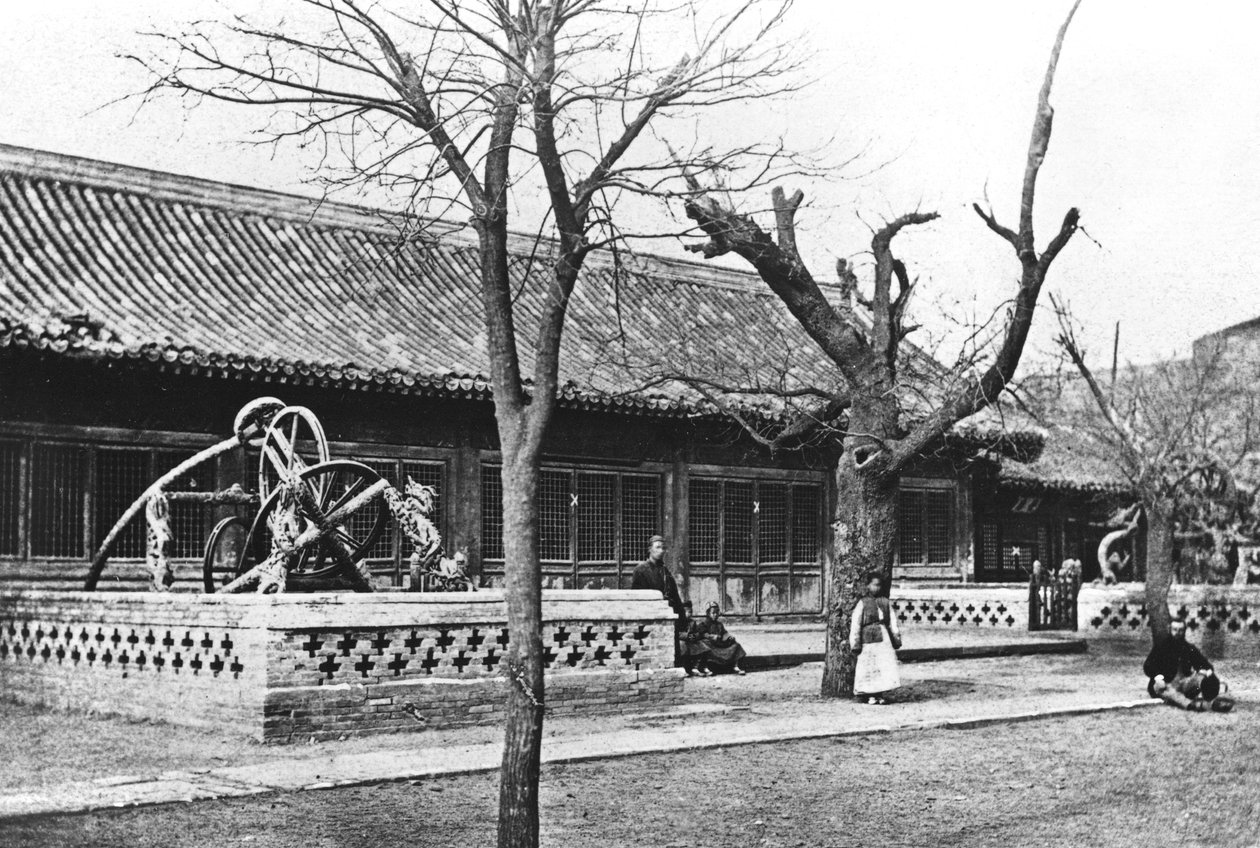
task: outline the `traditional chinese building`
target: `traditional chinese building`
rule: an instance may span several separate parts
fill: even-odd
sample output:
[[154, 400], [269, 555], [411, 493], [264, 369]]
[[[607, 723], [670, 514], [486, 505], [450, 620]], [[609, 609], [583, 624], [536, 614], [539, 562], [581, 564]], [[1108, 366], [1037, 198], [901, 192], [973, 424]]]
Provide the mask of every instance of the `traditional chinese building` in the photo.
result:
[[[313, 409], [326, 427], [334, 455], [362, 460], [395, 483], [409, 476], [439, 489], [439, 522], [449, 550], [466, 549], [471, 569], [489, 586], [503, 579], [501, 486], [473, 240], [440, 223], [400, 240], [397, 222], [374, 210], [19, 148], [0, 148], [0, 581], [34, 586], [79, 587], [90, 555], [119, 514], [161, 471], [230, 433], [235, 410], [261, 394]], [[757, 368], [766, 351], [792, 352], [791, 367], [824, 381], [823, 357], [762, 283], [744, 272], [641, 256], [623, 264], [595, 257], [573, 296], [561, 359], [563, 395], [546, 449], [539, 501], [544, 579], [547, 588], [623, 587], [654, 532], [673, 540], [672, 561], [697, 607], [716, 599], [736, 615], [809, 615], [821, 612], [834, 452], [819, 448], [769, 455], [735, 425], [681, 389], [649, 380], [648, 354], [721, 358]], [[1077, 501], [1080, 485], [1048, 469], [998, 461], [925, 465], [902, 488], [898, 577], [908, 580], [1024, 580], [1031, 557], [1055, 561], [1082, 546], [1089, 532]], [[197, 589], [207, 532], [225, 508], [174, 505], [180, 588]], [[212, 489], [256, 479], [258, 458], [241, 450], [183, 482], [185, 489]], [[144, 529], [139, 523], [123, 539], [100, 588], [139, 588]], [[396, 534], [379, 541], [369, 560], [382, 586], [405, 583], [404, 553]], [[515, 245], [514, 273], [527, 280], [536, 245], [524, 239]], [[520, 287], [527, 314], [530, 288]]]

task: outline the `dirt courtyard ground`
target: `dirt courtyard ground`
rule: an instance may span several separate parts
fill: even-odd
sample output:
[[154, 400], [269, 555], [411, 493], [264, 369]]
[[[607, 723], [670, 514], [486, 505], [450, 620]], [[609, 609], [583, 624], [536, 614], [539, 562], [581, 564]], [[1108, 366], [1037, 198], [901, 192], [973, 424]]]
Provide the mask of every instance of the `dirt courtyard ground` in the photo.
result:
[[[546, 766], [542, 776], [542, 844], [561, 847], [854, 846], [881, 844], [920, 846], [1260, 846], [1260, 706], [1252, 696], [1229, 715], [1183, 713], [1164, 707], [964, 729], [903, 730], [871, 736], [754, 745]], [[0, 846], [271, 846], [289, 848], [493, 845], [498, 775], [483, 774], [132, 809], [0, 821]], [[548, 720], [548, 738], [717, 722], [738, 729], [769, 716], [811, 716], [826, 722], [907, 725], [939, 718], [1012, 714], [1060, 704], [1092, 704], [1143, 697], [1140, 651], [1091, 649], [1090, 654], [962, 660], [903, 665], [905, 687], [889, 708], [826, 700], [817, 695], [820, 669], [817, 665], [688, 682], [686, 697], [692, 712]], [[312, 745], [262, 746], [225, 733], [53, 712], [0, 704], [0, 792], [21, 792], [71, 781], [341, 753], [365, 753], [500, 739], [499, 727], [469, 728]], [[1236, 661], [1221, 668], [1236, 690], [1260, 690], [1260, 666]]]
[[[875, 715], [853, 702], [822, 699], [818, 694], [822, 667], [816, 664], [753, 674], [688, 680], [684, 695], [686, 705], [698, 711], [691, 715], [596, 715], [548, 719], [543, 732], [549, 737], [571, 737], [648, 727], [684, 727], [693, 722], [728, 722], [734, 726], [762, 718], [820, 715], [841, 726], [873, 721], [903, 724], [943, 717], [971, 716], [1042, 708], [1048, 704], [1094, 703], [1144, 697], [1140, 656], [1124, 649], [1059, 656], [1014, 657], [907, 664], [901, 666], [905, 685], [896, 703]], [[226, 728], [209, 730], [37, 709], [0, 701], [0, 761], [10, 766], [0, 770], [0, 792], [29, 791], [73, 781], [159, 774], [174, 769], [207, 769], [337, 753], [361, 753], [402, 748], [498, 742], [503, 736], [499, 725], [381, 736], [312, 745], [260, 745]], [[1254, 664], [1229, 666], [1228, 673], [1236, 688], [1260, 688], [1260, 671]]]
[[[575, 848], [746, 846], [1117, 846], [1239, 846], [1260, 845], [1260, 708], [1245, 703], [1231, 715], [1189, 714], [1165, 708], [959, 730], [910, 731], [870, 737], [763, 745], [602, 761], [545, 768], [542, 781], [542, 844]], [[482, 775], [0, 823], [0, 844], [16, 846], [125, 846], [131, 848], [246, 845], [275, 848], [391, 848], [395, 846], [481, 846], [493, 844], [497, 777]]]

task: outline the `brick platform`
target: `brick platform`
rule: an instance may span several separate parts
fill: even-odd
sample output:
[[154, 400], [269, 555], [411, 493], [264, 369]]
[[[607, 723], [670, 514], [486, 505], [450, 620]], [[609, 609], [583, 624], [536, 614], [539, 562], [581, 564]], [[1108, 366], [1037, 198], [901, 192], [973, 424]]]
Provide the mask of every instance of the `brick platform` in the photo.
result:
[[[922, 587], [898, 585], [892, 590], [892, 605], [901, 627], [965, 630], [976, 629], [1015, 632], [1028, 632], [1028, 591], [1027, 586], [970, 584], [963, 586]], [[1171, 587], [1168, 602], [1171, 615], [1187, 620], [1189, 638], [1214, 658], [1260, 658], [1260, 586], [1225, 586], [1185, 585]], [[1106, 587], [1091, 585], [1082, 586], [1078, 601], [1078, 635], [1088, 640], [1119, 640], [1141, 645], [1151, 640], [1143, 584], [1132, 583]]]
[[[220, 727], [268, 741], [320, 739], [496, 721], [501, 718], [505, 687], [506, 615], [501, 591], [437, 594], [214, 595], [0, 591], [0, 686], [6, 698], [75, 711], [89, 710], [188, 725]], [[673, 668], [673, 615], [658, 593], [629, 591], [548, 591], [543, 599], [544, 649], [548, 662], [546, 700], [549, 713], [610, 712], [678, 702], [682, 691], [682, 671]]]

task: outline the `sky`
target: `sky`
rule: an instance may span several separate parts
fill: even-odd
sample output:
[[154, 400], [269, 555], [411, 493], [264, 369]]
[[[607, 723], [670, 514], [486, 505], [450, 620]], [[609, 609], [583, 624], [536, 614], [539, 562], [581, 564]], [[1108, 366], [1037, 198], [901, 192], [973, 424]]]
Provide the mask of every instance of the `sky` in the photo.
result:
[[[1043, 247], [1070, 206], [1080, 207], [1083, 228], [1053, 266], [1046, 288], [1069, 301], [1096, 362], [1108, 361], [1118, 321], [1121, 361], [1146, 362], [1187, 353], [1194, 338], [1260, 315], [1260, 290], [1251, 271], [1260, 264], [1260, 166], [1253, 152], [1260, 130], [1260, 58], [1252, 34], [1260, 12], [1241, 2], [1174, 3], [1163, 0], [1084, 0], [1068, 34], [1051, 99], [1056, 111], [1053, 136], [1036, 199], [1038, 240]], [[856, 164], [818, 178], [789, 180], [784, 187], [804, 190], [808, 203], [798, 216], [801, 250], [818, 277], [830, 278], [838, 256], [861, 262], [874, 224], [913, 209], [938, 211], [941, 220], [897, 239], [897, 253], [920, 278], [913, 310], [930, 335], [949, 337], [951, 322], [989, 313], [1011, 293], [1019, 270], [1013, 252], [970, 211], [972, 202], [990, 203], [999, 219], [1013, 228], [1036, 97], [1054, 36], [1071, 3], [1066, 0], [1013, 3], [1008, 0], [884, 0], [878, 3], [798, 0], [789, 20], [815, 81], [794, 97], [707, 117], [703, 133], [763, 128], [792, 146], [823, 149], [837, 162], [862, 153]], [[142, 69], [116, 55], [146, 49], [138, 31], [171, 29], [190, 19], [224, 14], [216, 0], [43, 0], [39, 3], [0, 2], [0, 142], [285, 191], [312, 193], [309, 156], [242, 145], [261, 117], [250, 109], [212, 105], [190, 110], [174, 100], [154, 101], [138, 112], [134, 101], [115, 102], [147, 85]], [[1053, 353], [1053, 319], [1047, 310], [1035, 322], [1028, 361], [1045, 363]], [[656, 242], [653, 251], [684, 256], [677, 242]]]

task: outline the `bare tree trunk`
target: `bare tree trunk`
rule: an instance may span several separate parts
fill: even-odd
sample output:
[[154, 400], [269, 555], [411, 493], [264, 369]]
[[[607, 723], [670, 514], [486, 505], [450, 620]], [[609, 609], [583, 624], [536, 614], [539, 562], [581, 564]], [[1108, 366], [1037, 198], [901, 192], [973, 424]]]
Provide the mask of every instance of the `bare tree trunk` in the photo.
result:
[[1172, 582], [1174, 523], [1169, 504], [1158, 502], [1146, 505], [1147, 523], [1147, 570], [1145, 588], [1145, 600], [1153, 643], [1157, 643], [1169, 635], [1171, 618], [1168, 606], [1168, 594]]
[[504, 749], [501, 772], [498, 841], [499, 848], [533, 848], [538, 845], [539, 823], [538, 793], [544, 693], [541, 630], [541, 585], [538, 554], [537, 491], [540, 459], [537, 450], [518, 453], [504, 449], [503, 469], [504, 542], [509, 648], [506, 660], [507, 688]]
[[871, 576], [881, 576], [887, 588], [891, 576], [896, 534], [896, 516], [898, 481], [897, 475], [864, 473], [858, 469], [852, 458], [846, 455], [839, 462], [836, 474], [838, 494], [833, 526], [834, 536], [829, 583], [826, 650], [821, 694], [825, 697], [852, 696], [856, 658], [850, 648], [848, 638], [852, 612]]

